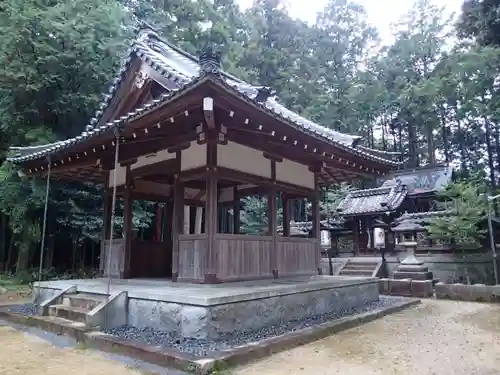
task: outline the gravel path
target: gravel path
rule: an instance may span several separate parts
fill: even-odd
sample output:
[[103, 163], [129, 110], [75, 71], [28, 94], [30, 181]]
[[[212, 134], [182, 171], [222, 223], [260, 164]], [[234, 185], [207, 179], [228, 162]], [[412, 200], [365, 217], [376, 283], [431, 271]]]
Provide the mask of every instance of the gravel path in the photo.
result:
[[341, 374], [346, 375], [500, 375], [500, 305], [461, 302], [424, 300], [422, 305], [386, 317], [353, 329], [339, 333], [322, 340], [278, 354], [253, 364], [236, 369], [230, 373], [236, 375], [284, 375], [288, 374], [319, 375]]
[[358, 308], [348, 309], [343, 309], [338, 312], [319, 315], [303, 319], [298, 319], [253, 331], [233, 333], [226, 335], [215, 341], [209, 340], [182, 338], [167, 332], [160, 331], [150, 328], [139, 328], [128, 326], [124, 326], [107, 330], [104, 332], [123, 338], [141, 342], [151, 345], [165, 347], [167, 348], [172, 347], [184, 352], [192, 354], [201, 357], [207, 356], [212, 351], [228, 349], [238, 346], [291, 332], [341, 318], [367, 312], [384, 307], [390, 306], [405, 300], [406, 298], [381, 296], [379, 301], [367, 304]]

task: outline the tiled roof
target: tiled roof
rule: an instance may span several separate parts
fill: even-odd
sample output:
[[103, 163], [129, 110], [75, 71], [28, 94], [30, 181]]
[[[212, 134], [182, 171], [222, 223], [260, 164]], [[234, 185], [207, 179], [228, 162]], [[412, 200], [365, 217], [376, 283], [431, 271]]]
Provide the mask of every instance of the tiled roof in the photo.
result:
[[426, 167], [408, 170], [402, 170], [391, 173], [390, 177], [383, 182], [382, 186], [391, 186], [399, 182], [407, 186], [409, 195], [414, 195], [428, 193], [433, 193], [443, 188], [452, 181], [453, 169], [448, 166], [442, 165], [440, 166]]
[[[170, 100], [173, 96], [178, 95], [193, 86], [200, 81], [200, 68], [197, 59], [162, 39], [154, 32], [149, 30], [142, 33], [129, 51], [122, 65], [119, 73], [108, 92], [104, 94], [103, 100], [94, 116], [81, 134], [74, 138], [45, 145], [25, 147], [11, 147], [12, 155], [7, 159], [14, 162], [21, 162], [38, 159], [60, 151], [102, 133], [121, 126], [138, 116]], [[360, 137], [343, 134], [310, 121], [289, 110], [279, 103], [275, 97], [270, 97], [263, 103], [254, 100], [262, 87], [250, 85], [227, 73], [221, 72], [220, 82], [228, 89], [262, 110], [284, 121], [299, 130], [329, 143], [352, 154], [390, 166], [396, 166], [398, 163], [353, 146]], [[124, 76], [135, 56], [139, 57], [143, 61], [177, 86], [175, 89], [118, 119], [101, 125], [100, 119], [119, 87]]]
[[347, 195], [337, 208], [337, 212], [343, 217], [348, 216], [375, 214], [389, 212], [396, 210], [402, 203], [407, 195], [408, 191], [405, 185], [399, 183], [393, 186], [359, 190], [351, 192]]

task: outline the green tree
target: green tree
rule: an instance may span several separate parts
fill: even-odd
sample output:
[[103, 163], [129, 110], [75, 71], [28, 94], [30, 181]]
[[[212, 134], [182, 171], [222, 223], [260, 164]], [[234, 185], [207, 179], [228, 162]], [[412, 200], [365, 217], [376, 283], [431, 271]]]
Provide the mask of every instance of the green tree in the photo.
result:
[[446, 209], [451, 210], [456, 214], [452, 215], [432, 218], [425, 226], [430, 238], [441, 240], [445, 240], [458, 245], [472, 245], [479, 246], [481, 242], [485, 237], [486, 232], [484, 226], [487, 210], [487, 204], [485, 198], [481, 194], [486, 191], [486, 186], [483, 180], [476, 176], [469, 179], [460, 180], [448, 185], [446, 189], [439, 193], [438, 197], [441, 201], [439, 205], [441, 209]]

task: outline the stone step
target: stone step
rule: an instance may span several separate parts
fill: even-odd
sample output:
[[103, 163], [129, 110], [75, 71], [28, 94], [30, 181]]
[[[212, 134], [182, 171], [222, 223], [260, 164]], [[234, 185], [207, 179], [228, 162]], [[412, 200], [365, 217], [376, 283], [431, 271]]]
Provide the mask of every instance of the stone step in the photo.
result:
[[376, 269], [377, 265], [363, 264], [349, 263], [344, 266], [344, 269], [363, 270], [373, 271]]
[[64, 295], [63, 300], [63, 304], [72, 307], [77, 307], [86, 309], [91, 310], [98, 306], [101, 303], [106, 300], [106, 296], [101, 295], [97, 295], [85, 293], [79, 293], [75, 294], [70, 294]]
[[85, 338], [84, 333], [90, 330], [85, 323], [77, 322], [70, 320], [58, 317], [52, 316], [39, 316], [33, 318], [37, 320], [36, 326], [50, 332], [54, 333], [58, 335], [68, 335], [75, 338], [79, 341], [83, 341]]
[[379, 264], [379, 262], [369, 261], [349, 261], [348, 260], [347, 265], [359, 265], [370, 266], [374, 268]]
[[341, 276], [364, 276], [371, 277], [373, 273], [373, 271], [365, 270], [349, 269], [345, 269], [345, 268], [341, 270], [340, 275]]
[[49, 308], [49, 316], [61, 318], [69, 320], [74, 322], [78, 322], [85, 323], [86, 321], [86, 314], [91, 310], [87, 308], [77, 307], [61, 304], [59, 305], [51, 305]]

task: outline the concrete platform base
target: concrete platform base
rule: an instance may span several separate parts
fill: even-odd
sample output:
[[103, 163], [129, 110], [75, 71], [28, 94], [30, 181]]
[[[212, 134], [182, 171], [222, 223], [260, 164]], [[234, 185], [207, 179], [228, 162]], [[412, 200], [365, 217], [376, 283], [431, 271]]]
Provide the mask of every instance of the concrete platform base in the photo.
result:
[[115, 316], [123, 315], [123, 319], [116, 320], [138, 328], [148, 327], [189, 338], [216, 340], [222, 336], [236, 332], [251, 331], [293, 320], [360, 307], [379, 300], [378, 279], [360, 277], [315, 276], [214, 285], [206, 285], [175, 283], [164, 280], [112, 280], [108, 288], [107, 279], [64, 280], [35, 283], [34, 303], [39, 303], [50, 298], [64, 289], [75, 286], [78, 293], [107, 294], [126, 292], [127, 297], [122, 306], [117, 304], [112, 313]]
[[86, 332], [77, 327], [64, 324], [49, 323], [46, 317], [27, 316], [9, 312], [5, 307], [0, 309], [0, 317], [11, 322], [41, 328], [59, 334], [67, 334], [72, 336], [89, 347], [136, 358], [143, 361], [163, 366], [171, 366], [192, 373], [203, 375], [209, 375], [216, 368], [225, 368], [243, 364], [252, 361], [323, 338], [327, 336], [374, 320], [389, 314], [397, 312], [420, 303], [419, 300], [409, 299], [382, 308], [353, 316], [347, 317], [316, 326], [306, 328], [279, 336], [255, 342], [229, 350], [213, 352], [203, 358], [198, 357], [172, 349], [143, 344], [134, 341], [121, 339], [101, 332], [94, 331]]

